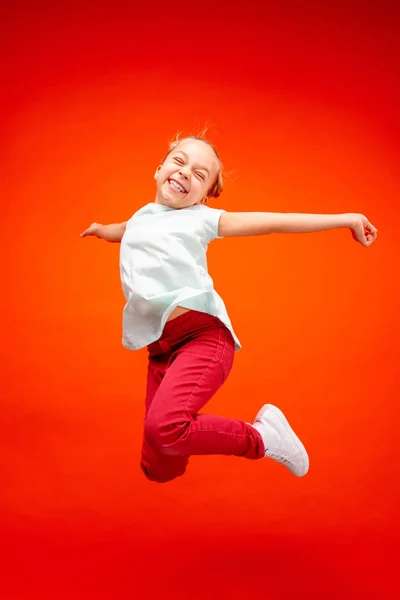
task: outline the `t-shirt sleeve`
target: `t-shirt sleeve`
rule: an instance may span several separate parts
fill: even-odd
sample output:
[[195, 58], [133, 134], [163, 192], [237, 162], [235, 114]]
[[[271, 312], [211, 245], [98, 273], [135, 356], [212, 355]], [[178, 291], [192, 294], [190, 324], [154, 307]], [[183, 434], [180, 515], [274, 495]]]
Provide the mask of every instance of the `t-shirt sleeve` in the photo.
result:
[[222, 236], [218, 236], [218, 228], [219, 220], [222, 214], [227, 211], [223, 209], [216, 209], [209, 207], [203, 206], [203, 218], [202, 222], [203, 226], [203, 238], [205, 243], [207, 244], [214, 239], [222, 239]]

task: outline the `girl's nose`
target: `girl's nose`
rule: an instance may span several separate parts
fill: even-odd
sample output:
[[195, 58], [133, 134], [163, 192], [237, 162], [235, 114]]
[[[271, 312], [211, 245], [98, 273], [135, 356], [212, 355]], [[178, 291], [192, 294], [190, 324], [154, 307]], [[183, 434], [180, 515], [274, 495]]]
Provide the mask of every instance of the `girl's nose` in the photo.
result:
[[179, 172], [183, 177], [188, 178], [189, 176], [189, 169], [185, 167], [182, 167], [179, 171]]

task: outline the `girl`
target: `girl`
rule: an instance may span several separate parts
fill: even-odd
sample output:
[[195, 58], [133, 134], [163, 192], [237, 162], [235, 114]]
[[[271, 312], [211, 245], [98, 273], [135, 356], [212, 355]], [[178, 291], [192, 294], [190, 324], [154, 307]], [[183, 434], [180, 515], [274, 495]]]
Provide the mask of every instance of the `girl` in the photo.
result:
[[216, 151], [210, 143], [199, 137], [188, 137], [171, 143], [170, 150], [155, 171], [157, 189], [155, 201], [144, 206], [125, 223], [104, 225], [93, 223], [81, 236], [91, 235], [110, 242], [121, 242], [120, 255], [121, 280], [126, 302], [123, 313], [123, 345], [128, 349], [137, 350], [147, 346], [149, 358], [141, 468], [148, 479], [157, 482], [167, 482], [185, 473], [190, 455], [220, 454], [241, 456], [251, 459], [268, 457], [284, 465], [296, 476], [304, 476], [310, 467], [307, 452], [282, 412], [271, 404], [263, 405], [252, 424], [199, 412], [222, 385], [230, 373], [235, 351], [241, 348], [222, 299], [215, 290], [207, 269], [206, 253], [209, 242], [217, 238], [282, 233], [312, 232], [343, 227], [350, 228], [354, 239], [367, 248], [376, 240], [378, 230], [361, 214], [340, 214], [332, 215], [249, 212], [234, 213], [206, 206], [208, 198], [218, 198], [223, 189], [222, 166]]

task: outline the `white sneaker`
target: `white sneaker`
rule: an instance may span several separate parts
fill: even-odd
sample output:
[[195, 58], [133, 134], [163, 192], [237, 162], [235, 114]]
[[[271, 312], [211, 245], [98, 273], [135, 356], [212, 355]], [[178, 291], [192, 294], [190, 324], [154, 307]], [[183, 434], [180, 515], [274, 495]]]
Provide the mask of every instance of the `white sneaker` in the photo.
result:
[[290, 426], [286, 418], [280, 409], [270, 404], [266, 404], [259, 411], [252, 426], [259, 431], [263, 439], [265, 447], [265, 456], [273, 459], [287, 467], [296, 476], [301, 477], [305, 475], [309, 468], [309, 459], [306, 451], [303, 445]]

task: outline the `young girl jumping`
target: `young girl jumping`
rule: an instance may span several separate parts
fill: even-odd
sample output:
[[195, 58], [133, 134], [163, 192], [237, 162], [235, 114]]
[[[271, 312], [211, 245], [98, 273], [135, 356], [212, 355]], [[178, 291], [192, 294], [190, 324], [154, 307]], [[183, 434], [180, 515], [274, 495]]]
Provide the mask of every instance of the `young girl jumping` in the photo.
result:
[[123, 313], [123, 346], [135, 351], [147, 346], [149, 356], [141, 468], [149, 480], [157, 482], [166, 482], [184, 474], [190, 455], [218, 454], [242, 456], [251, 459], [268, 457], [284, 465], [296, 476], [304, 476], [310, 467], [307, 452], [280, 409], [270, 404], [265, 404], [258, 413], [253, 424], [199, 412], [219, 389], [230, 373], [235, 351], [242, 348], [232, 326], [223, 301], [216, 291], [207, 269], [206, 253], [208, 245], [213, 239], [234, 236], [250, 236], [277, 233], [305, 233], [345, 227], [350, 229], [355, 240], [367, 248], [376, 240], [378, 230], [361, 214], [286, 214], [259, 212], [230, 212], [205, 206], [209, 198], [218, 198], [223, 188], [222, 166], [215, 148], [205, 140], [194, 136], [174, 141], [155, 173], [157, 188], [155, 201], [142, 207], [127, 222], [107, 225], [93, 223], [81, 236], [95, 236], [110, 242], [121, 242], [120, 255], [121, 282], [126, 301]]

